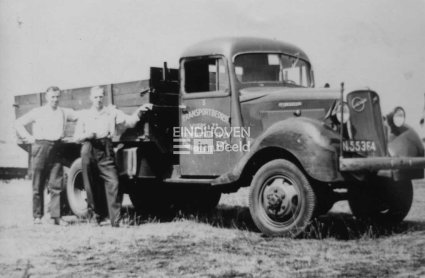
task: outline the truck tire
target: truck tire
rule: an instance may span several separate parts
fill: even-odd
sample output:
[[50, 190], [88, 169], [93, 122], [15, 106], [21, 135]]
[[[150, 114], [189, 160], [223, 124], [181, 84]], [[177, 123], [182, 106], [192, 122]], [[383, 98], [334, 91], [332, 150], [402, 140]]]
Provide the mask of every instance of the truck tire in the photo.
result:
[[73, 213], [69, 205], [68, 199], [67, 196], [67, 189], [66, 191], [68, 177], [69, 175], [69, 167], [63, 166], [63, 174], [62, 187], [62, 191], [60, 197], [60, 202], [61, 214], [62, 216], [73, 215]]
[[394, 181], [386, 179], [377, 179], [373, 184], [363, 184], [351, 187], [349, 191], [349, 205], [353, 215], [360, 219], [375, 222], [381, 224], [396, 224], [402, 221], [407, 215], [411, 207], [413, 199], [413, 188], [411, 180], [398, 181]]
[[249, 209], [254, 222], [261, 232], [270, 236], [276, 236], [295, 237], [301, 234], [306, 229], [312, 218], [317, 203], [315, 194], [306, 176], [301, 172], [295, 164], [283, 159], [276, 159], [265, 164], [258, 170], [253, 179], [250, 186], [249, 199]]
[[74, 214], [79, 217], [88, 217], [88, 208], [87, 197], [84, 185], [82, 174], [82, 165], [81, 158], [79, 158], [73, 162], [69, 171], [67, 179], [67, 184], [66, 189], [68, 202], [71, 209]]

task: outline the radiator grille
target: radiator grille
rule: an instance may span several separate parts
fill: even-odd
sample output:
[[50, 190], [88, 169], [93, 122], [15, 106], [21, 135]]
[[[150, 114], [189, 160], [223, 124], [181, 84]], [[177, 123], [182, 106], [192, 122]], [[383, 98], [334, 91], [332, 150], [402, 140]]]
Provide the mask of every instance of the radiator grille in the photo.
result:
[[350, 111], [350, 117], [353, 140], [358, 141], [373, 141], [376, 146], [376, 150], [372, 152], [357, 152], [363, 156], [374, 156], [372, 157], [386, 156], [387, 150], [382, 116], [380, 106], [379, 96], [375, 92], [367, 90], [368, 91], [354, 91], [347, 95], [347, 100]]

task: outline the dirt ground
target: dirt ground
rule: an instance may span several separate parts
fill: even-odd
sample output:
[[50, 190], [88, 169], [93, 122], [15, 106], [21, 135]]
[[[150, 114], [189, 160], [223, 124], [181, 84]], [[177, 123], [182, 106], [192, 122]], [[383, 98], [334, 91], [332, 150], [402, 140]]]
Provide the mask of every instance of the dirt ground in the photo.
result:
[[[261, 235], [254, 227], [247, 207], [246, 190], [223, 196], [218, 209], [206, 215], [176, 215], [171, 219], [138, 219], [141, 224], [117, 228], [95, 226], [72, 217], [67, 218], [73, 223], [65, 228], [48, 224], [34, 226], [32, 222], [30, 181], [25, 180], [0, 181], [0, 276], [5, 277], [425, 277], [425, 181], [415, 182], [415, 197], [413, 206], [406, 220], [395, 228], [384, 229], [358, 222], [351, 216], [346, 202], [337, 203], [329, 214], [317, 220], [306, 237], [302, 239], [268, 238]], [[124, 206], [129, 220], [134, 220], [131, 206]]]

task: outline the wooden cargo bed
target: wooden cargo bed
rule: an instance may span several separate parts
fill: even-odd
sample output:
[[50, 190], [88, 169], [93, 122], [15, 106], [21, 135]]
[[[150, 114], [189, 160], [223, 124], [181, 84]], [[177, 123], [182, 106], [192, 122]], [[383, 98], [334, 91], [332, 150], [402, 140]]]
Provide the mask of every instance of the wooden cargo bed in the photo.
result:
[[[153, 111], [149, 113], [144, 122], [139, 122], [135, 128], [118, 130], [118, 136], [112, 139], [116, 142], [138, 141], [142, 138], [147, 139], [142, 135], [149, 134], [148, 140], [153, 140], [158, 143], [163, 151], [168, 151], [172, 144], [172, 127], [178, 125], [178, 114], [179, 94], [178, 71], [173, 69], [151, 68], [150, 79], [133, 81], [129, 82], [102, 85], [105, 89], [105, 104], [108, 105], [112, 104], [127, 114], [131, 114], [141, 105], [149, 102], [154, 104]], [[61, 107], [71, 108], [77, 111], [88, 108], [92, 105], [89, 98], [91, 85], [90, 87], [67, 89], [61, 91], [60, 102]], [[15, 96], [15, 114], [17, 118], [34, 108], [46, 104], [45, 92]], [[72, 139], [75, 127], [75, 123], [69, 121], [66, 126], [66, 139]], [[163, 74], [166, 69], [167, 77]]]

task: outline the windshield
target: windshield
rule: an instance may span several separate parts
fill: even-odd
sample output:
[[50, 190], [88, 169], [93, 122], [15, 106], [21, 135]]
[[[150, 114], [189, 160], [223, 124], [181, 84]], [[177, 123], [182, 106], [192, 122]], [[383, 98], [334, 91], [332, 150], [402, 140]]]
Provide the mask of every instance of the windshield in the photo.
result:
[[236, 56], [234, 64], [237, 78], [242, 83], [275, 83], [295, 86], [310, 87], [310, 82], [309, 74], [310, 70], [309, 65], [306, 61], [302, 60], [295, 56], [291, 56], [282, 54], [258, 53], [251, 53], [249, 54], [241, 54]]

